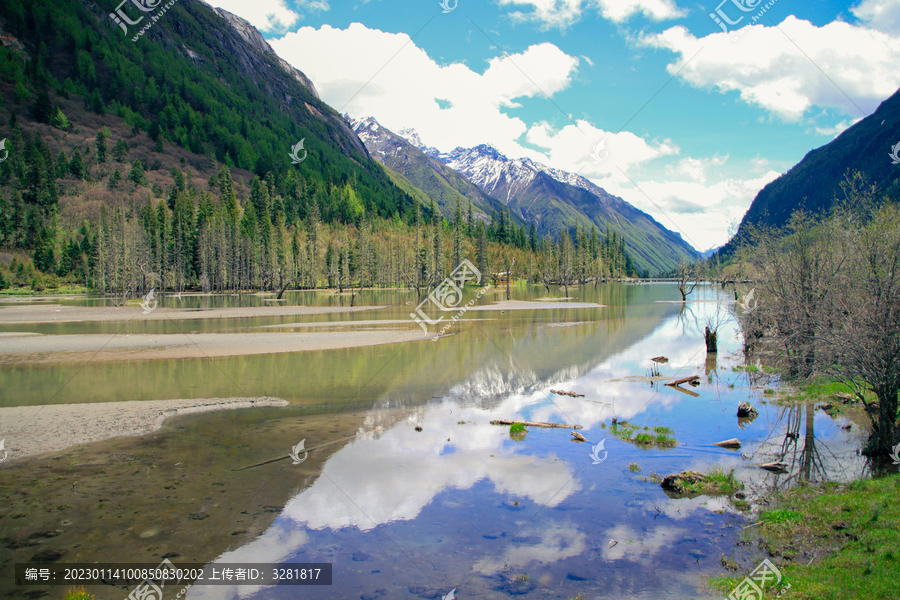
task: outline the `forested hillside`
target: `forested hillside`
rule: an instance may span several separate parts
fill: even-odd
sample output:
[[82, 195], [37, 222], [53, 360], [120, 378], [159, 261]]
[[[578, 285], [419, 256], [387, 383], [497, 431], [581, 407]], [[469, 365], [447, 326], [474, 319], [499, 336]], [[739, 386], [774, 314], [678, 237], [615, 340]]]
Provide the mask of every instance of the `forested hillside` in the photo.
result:
[[[488, 225], [460, 215], [448, 221], [414, 189], [417, 200], [395, 185], [336, 111], [319, 100], [304, 75], [290, 69], [258, 42], [252, 44], [209, 6], [192, 0], [178, 2], [134, 43], [108, 16], [115, 4], [9, 0], [0, 5], [0, 127], [8, 154], [0, 166], [0, 287], [25, 284], [37, 290], [77, 282], [92, 292], [117, 295], [145, 293], [149, 288], [212, 291], [358, 285], [433, 286], [465, 256], [477, 257], [482, 268], [489, 269], [492, 257], [520, 255], [516, 263], [522, 274], [536, 281], [539, 272], [554, 280], [630, 273], [630, 262], [619, 240], [583, 235], [578, 255], [572, 239], [540, 240], [500, 215]], [[297, 165], [288, 153], [302, 140]]]
[[842, 187], [848, 176], [860, 171], [875, 186], [878, 193], [895, 199], [900, 198], [900, 170], [890, 157], [893, 147], [900, 142], [900, 90], [879, 105], [875, 112], [844, 131], [830, 143], [811, 151], [797, 164], [784, 174], [764, 187], [757, 195], [741, 222], [738, 236], [720, 250], [720, 256], [730, 256], [737, 248], [737, 240], [746, 240], [752, 237], [751, 230], [756, 227], [781, 227], [786, 225], [794, 212], [800, 210], [810, 214], [824, 215], [835, 205], [835, 199], [844, 199]]

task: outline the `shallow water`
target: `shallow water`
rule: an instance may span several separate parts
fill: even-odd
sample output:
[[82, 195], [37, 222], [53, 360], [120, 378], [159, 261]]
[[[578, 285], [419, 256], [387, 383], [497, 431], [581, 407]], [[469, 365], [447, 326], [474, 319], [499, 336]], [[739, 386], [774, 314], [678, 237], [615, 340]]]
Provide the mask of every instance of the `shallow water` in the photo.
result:
[[[726, 497], [669, 498], [656, 483], [641, 481], [640, 476], [721, 466], [746, 483], [749, 496], [804, 479], [850, 480], [866, 474], [866, 463], [856, 453], [861, 432], [808, 407], [784, 408], [765, 403], [764, 391], [778, 382], [741, 370], [740, 333], [733, 317], [721, 327], [719, 356], [708, 361], [701, 333], [706, 316], [735, 310], [714, 287], [700, 287], [684, 308], [672, 284], [608, 284], [569, 289], [576, 301], [604, 303], [606, 308], [471, 312], [442, 340], [344, 350], [217, 358], [0, 368], [0, 406], [34, 404], [267, 395], [289, 399], [292, 407], [175, 418], [154, 436], [112, 440], [61, 453], [42, 473], [39, 459], [17, 461], [0, 469], [2, 492], [12, 503], [0, 523], [4, 537], [27, 538], [34, 531], [62, 527], [63, 534], [40, 544], [70, 548], [65, 560], [158, 560], [163, 553], [176, 552], [175, 562], [332, 562], [334, 585], [318, 587], [193, 587], [187, 598], [441, 598], [454, 588], [458, 598], [720, 598], [704, 590], [703, 577], [720, 572], [720, 557], [733, 555], [745, 522]], [[205, 331], [249, 330], [287, 322], [407, 319], [413, 294], [389, 290], [358, 299], [356, 304], [391, 304], [384, 310], [310, 317], [230, 319], [195, 324]], [[608, 428], [613, 416], [642, 427], [668, 426], [679, 444], [673, 448], [644, 448], [617, 438]], [[569, 430], [532, 428], [520, 441], [488, 421], [502, 418], [577, 423], [589, 443], [570, 442]], [[673, 379], [699, 373], [702, 384], [686, 393], [647, 381], [650, 356], [667, 355], [661, 374]], [[17, 331], [65, 334], [116, 331], [109, 322], [16, 327]], [[240, 472], [231, 470], [284, 454], [302, 438], [308, 449], [329, 443], [299, 466], [283, 460]], [[70, 479], [102, 500], [105, 519], [98, 520], [92, 498], [73, 497], [71, 509], [57, 510]], [[290, 304], [350, 303], [348, 298], [301, 293], [288, 298]], [[5, 567], [28, 560], [38, 547], [10, 548], [0, 550]], [[754, 403], [761, 415], [751, 422], [738, 423], [735, 406], [744, 399]], [[782, 457], [792, 465], [788, 475], [772, 475], [755, 465]], [[154, 495], [159, 514], [128, 499], [123, 490]], [[512, 299], [531, 300], [545, 296], [546, 289], [515, 287]], [[125, 335], [171, 324], [141, 321], [127, 324]], [[97, 599], [126, 597], [128, 590], [96, 587]], [[710, 445], [734, 436], [744, 445], [737, 453]], [[585, 398], [558, 396], [549, 389], [574, 390]], [[67, 526], [57, 525], [69, 510], [81, 511]], [[260, 296], [227, 299], [253, 306]], [[226, 299], [193, 298], [198, 304]]]

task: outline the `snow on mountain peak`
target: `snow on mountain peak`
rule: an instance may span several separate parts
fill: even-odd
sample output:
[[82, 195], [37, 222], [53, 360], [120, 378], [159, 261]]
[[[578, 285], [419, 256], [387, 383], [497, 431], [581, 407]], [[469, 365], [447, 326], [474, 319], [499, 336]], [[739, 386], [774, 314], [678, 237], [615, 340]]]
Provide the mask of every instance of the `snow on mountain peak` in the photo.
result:
[[397, 130], [397, 134], [405, 139], [409, 142], [414, 146], [421, 149], [421, 148], [425, 147], [417, 132], [414, 128], [405, 128], [398, 131]]

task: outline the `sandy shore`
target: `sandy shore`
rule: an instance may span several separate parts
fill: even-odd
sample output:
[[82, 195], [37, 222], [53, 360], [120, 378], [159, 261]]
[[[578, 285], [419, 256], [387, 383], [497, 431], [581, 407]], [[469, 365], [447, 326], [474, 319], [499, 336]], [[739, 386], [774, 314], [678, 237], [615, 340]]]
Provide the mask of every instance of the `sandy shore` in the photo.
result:
[[283, 317], [357, 312], [387, 308], [383, 306], [331, 307], [288, 306], [271, 305], [258, 307], [236, 307], [201, 309], [157, 308], [148, 314], [144, 314], [140, 306], [102, 307], [66, 306], [55, 304], [19, 306], [12, 304], [1, 304], [0, 309], [0, 323], [52, 323], [98, 321], [126, 321], [132, 319], [161, 320], [174, 320], [223, 318]]
[[242, 398], [111, 402], [92, 404], [67, 404], [0, 408], [0, 429], [5, 437], [5, 450], [8, 454], [8, 461], [50, 452], [60, 451], [75, 445], [89, 443], [120, 436], [133, 436], [142, 435], [158, 430], [166, 419], [173, 416], [214, 411], [259, 407], [278, 407], [290, 405], [286, 400], [270, 397]]
[[153, 359], [195, 358], [231, 356], [338, 349], [427, 340], [428, 336], [410, 320], [410, 327], [403, 329], [379, 329], [356, 331], [269, 332], [261, 333], [204, 333], [114, 335], [87, 334], [81, 335], [37, 335], [26, 333], [19, 335], [8, 333], [0, 338], [0, 364], [31, 364], [76, 361], [119, 361]]

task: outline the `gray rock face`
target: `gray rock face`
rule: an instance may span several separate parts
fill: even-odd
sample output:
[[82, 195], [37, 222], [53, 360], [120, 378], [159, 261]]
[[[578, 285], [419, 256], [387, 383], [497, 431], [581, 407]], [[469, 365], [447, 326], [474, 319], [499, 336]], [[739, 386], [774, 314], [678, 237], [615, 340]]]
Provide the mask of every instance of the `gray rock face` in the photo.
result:
[[314, 97], [321, 99], [312, 81], [303, 73], [290, 65], [278, 56], [256, 28], [244, 19], [225, 10], [220, 8], [211, 7], [213, 11], [227, 21], [243, 39], [255, 49], [262, 53], [272, 56], [283, 70], [309, 90]]

